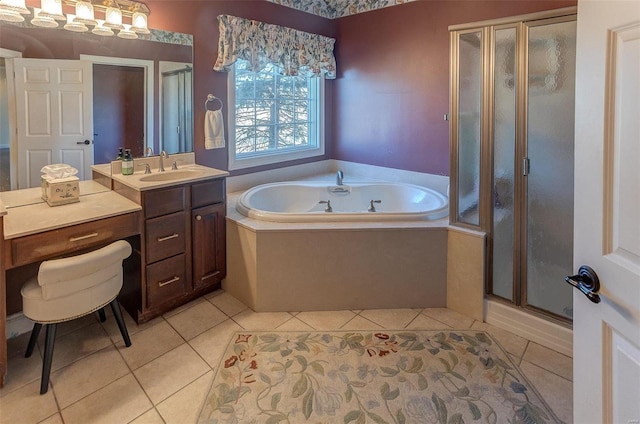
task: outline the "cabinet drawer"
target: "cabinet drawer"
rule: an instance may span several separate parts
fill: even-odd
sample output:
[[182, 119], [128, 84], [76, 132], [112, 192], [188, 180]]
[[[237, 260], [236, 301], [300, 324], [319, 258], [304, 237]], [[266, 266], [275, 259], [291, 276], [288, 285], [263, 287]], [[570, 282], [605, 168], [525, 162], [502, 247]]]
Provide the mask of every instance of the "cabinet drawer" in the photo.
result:
[[144, 193], [144, 202], [145, 218], [151, 218], [184, 210], [185, 206], [185, 192], [186, 188], [183, 186], [165, 189], [153, 190]]
[[174, 255], [185, 252], [186, 242], [185, 215], [184, 211], [176, 213], [146, 220], [146, 263], [149, 264]]
[[139, 233], [139, 213], [135, 212], [116, 216], [23, 237], [11, 240], [11, 266], [17, 266], [68, 254], [88, 248], [131, 236]]
[[146, 268], [147, 302], [147, 307], [152, 308], [158, 306], [185, 293], [186, 289], [186, 278], [185, 255], [181, 254], [147, 266]]
[[191, 188], [191, 203], [193, 208], [211, 204], [224, 202], [225, 198], [225, 179], [217, 179], [201, 183], [193, 184]]

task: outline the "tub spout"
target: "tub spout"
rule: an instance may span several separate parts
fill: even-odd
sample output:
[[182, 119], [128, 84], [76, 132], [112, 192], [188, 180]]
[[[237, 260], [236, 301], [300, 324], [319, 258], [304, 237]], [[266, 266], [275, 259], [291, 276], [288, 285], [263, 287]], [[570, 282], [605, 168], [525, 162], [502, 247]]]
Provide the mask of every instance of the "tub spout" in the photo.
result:
[[343, 184], [343, 175], [344, 177], [343, 171], [339, 170], [336, 175], [336, 183], [338, 186], [342, 186]]

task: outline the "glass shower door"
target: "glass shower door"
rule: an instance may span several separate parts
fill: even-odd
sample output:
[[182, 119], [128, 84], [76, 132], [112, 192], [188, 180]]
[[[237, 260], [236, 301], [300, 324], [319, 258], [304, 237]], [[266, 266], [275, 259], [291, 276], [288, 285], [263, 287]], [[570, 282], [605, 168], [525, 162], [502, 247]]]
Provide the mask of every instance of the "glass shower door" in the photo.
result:
[[571, 275], [573, 258], [573, 167], [574, 145], [574, 102], [576, 22], [570, 21], [528, 26], [528, 77], [526, 149], [529, 167], [526, 186], [526, 304], [568, 318], [572, 318], [572, 288], [564, 282], [564, 276]]
[[515, 168], [516, 132], [517, 119], [516, 114], [516, 87], [517, 71], [516, 43], [517, 27], [495, 29], [493, 45], [495, 62], [493, 81], [494, 92], [493, 121], [493, 191], [492, 212], [493, 216], [492, 229], [492, 294], [514, 301], [515, 263], [514, 247], [516, 226]]

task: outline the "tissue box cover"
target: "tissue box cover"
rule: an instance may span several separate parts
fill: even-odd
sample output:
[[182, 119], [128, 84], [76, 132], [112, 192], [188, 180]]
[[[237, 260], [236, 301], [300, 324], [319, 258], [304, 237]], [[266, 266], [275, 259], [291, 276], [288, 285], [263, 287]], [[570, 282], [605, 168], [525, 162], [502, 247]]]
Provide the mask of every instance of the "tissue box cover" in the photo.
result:
[[43, 177], [41, 180], [42, 194], [42, 198], [46, 201], [49, 206], [54, 206], [78, 202], [80, 193], [79, 186], [79, 178], [74, 176], [70, 177], [60, 178], [49, 181]]

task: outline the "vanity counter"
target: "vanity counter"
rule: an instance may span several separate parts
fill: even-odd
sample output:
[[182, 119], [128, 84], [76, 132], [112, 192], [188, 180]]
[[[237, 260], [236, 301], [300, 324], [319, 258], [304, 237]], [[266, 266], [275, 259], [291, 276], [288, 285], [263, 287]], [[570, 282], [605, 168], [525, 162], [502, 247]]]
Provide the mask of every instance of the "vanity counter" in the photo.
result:
[[34, 188], [4, 192], [0, 192], [0, 204], [4, 205], [6, 213], [4, 217], [4, 239], [6, 240], [106, 218], [141, 210], [141, 206], [94, 181], [80, 181], [80, 202], [51, 207], [41, 199], [42, 189]]

